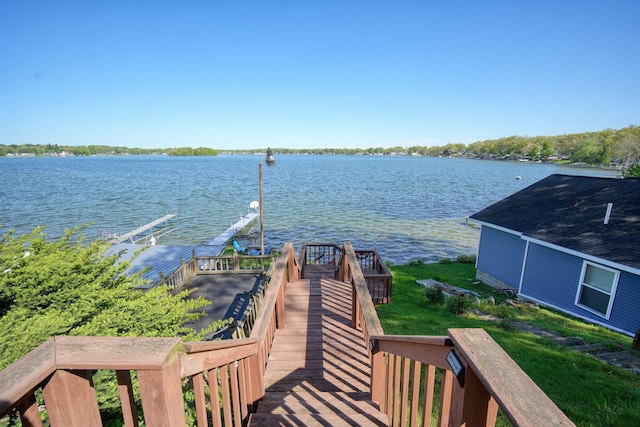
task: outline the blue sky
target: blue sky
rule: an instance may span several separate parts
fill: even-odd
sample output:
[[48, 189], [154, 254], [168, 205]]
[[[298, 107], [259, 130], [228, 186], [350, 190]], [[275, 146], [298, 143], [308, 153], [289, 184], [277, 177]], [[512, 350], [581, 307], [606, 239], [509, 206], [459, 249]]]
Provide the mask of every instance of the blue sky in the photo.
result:
[[110, 145], [152, 148], [187, 146], [226, 149], [281, 147], [289, 148], [427, 146], [464, 143], [513, 135], [555, 135], [640, 125], [640, 2], [635, 0], [579, 1], [183, 1], [60, 1], [0, 0], [0, 144]]

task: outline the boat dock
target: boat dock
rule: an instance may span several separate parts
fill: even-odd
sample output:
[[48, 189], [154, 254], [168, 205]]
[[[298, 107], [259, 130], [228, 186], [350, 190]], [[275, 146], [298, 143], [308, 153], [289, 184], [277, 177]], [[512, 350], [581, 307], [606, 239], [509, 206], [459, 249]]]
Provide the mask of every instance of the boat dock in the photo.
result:
[[170, 220], [176, 217], [176, 214], [168, 214], [164, 216], [155, 220], [132, 231], [121, 235], [115, 235], [108, 240], [109, 243], [116, 244], [122, 243], [128, 240], [132, 243], [135, 243], [134, 237], [147, 231], [161, 224], [166, 223]]
[[255, 213], [249, 213], [245, 216], [240, 218], [240, 220], [234, 224], [228, 229], [224, 232], [219, 235], [214, 239], [208, 242], [207, 245], [221, 245], [223, 246], [237, 233], [253, 222], [259, 215]]
[[[123, 252], [121, 260], [127, 260], [131, 262], [131, 266], [127, 271], [127, 275], [146, 270], [142, 277], [151, 281], [150, 287], [156, 284], [162, 271], [167, 276], [179, 267], [182, 259], [190, 259], [193, 253], [202, 256], [217, 256], [223, 252], [228, 241], [258, 218], [258, 214], [250, 212], [212, 240], [204, 244], [196, 245], [151, 245], [134, 242], [134, 236], [143, 233], [156, 226], [176, 216], [172, 214], [165, 216], [128, 233], [118, 236], [112, 236], [108, 241], [113, 244], [111, 253]], [[135, 259], [131, 259], [135, 253], [145, 248]]]

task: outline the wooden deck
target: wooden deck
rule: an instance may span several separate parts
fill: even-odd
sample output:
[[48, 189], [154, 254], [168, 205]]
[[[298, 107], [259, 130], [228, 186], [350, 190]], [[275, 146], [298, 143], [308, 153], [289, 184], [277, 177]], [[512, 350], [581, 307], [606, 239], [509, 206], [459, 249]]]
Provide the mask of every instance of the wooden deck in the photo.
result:
[[369, 400], [370, 364], [362, 333], [351, 327], [351, 285], [331, 279], [334, 271], [323, 266], [307, 266], [307, 278], [288, 284], [285, 295], [285, 329], [277, 329], [265, 375], [266, 396], [258, 406], [257, 413], [251, 415], [250, 425], [261, 426], [344, 426], [357, 425], [388, 426], [387, 416], [380, 412], [377, 404]]

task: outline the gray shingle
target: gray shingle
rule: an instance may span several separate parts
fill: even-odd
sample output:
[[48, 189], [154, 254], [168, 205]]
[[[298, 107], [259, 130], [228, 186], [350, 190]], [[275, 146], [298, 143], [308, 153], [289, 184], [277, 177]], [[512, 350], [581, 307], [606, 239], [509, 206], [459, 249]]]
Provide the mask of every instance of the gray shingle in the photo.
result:
[[[640, 178], [621, 179], [560, 175], [556, 174], [548, 177], [472, 215], [471, 219], [499, 226], [521, 233], [526, 236], [593, 256], [636, 268], [640, 268]], [[614, 203], [608, 225], [603, 224], [608, 203]]]

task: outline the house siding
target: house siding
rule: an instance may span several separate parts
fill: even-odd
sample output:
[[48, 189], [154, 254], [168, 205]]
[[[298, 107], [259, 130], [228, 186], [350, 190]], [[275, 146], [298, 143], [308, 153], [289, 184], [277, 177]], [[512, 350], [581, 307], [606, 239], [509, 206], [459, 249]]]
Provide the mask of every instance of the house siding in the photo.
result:
[[540, 300], [566, 311], [576, 311], [575, 301], [578, 284], [582, 269], [582, 259], [568, 254], [535, 244], [530, 243], [520, 293], [526, 296]]
[[510, 286], [517, 288], [520, 281], [522, 265], [526, 248], [526, 242], [516, 235], [482, 225], [477, 262], [477, 270], [483, 275], [491, 277]]
[[640, 327], [640, 310], [638, 307], [638, 301], [640, 301], [640, 276], [635, 275], [625, 272], [621, 272], [614, 303], [612, 309], [609, 324], [613, 327], [627, 332], [633, 335]]
[[546, 247], [531, 243], [529, 249], [520, 293], [524, 296], [537, 300], [566, 312], [590, 321], [632, 334], [640, 327], [640, 312], [637, 308], [637, 302], [640, 298], [640, 277], [626, 272], [621, 272], [610, 317], [608, 320], [576, 305], [575, 301], [581, 275], [583, 259], [579, 257], [565, 253]]

